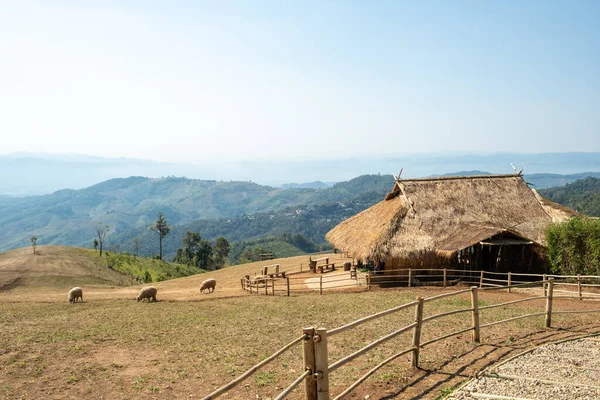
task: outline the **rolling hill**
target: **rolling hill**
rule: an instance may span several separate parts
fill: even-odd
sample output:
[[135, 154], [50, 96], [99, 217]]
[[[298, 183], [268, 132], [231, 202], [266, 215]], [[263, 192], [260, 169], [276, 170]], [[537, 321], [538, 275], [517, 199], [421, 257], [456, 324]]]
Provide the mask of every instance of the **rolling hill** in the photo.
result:
[[40, 244], [50, 244], [89, 247], [94, 239], [96, 228], [101, 224], [110, 226], [109, 237], [133, 230], [137, 232], [135, 236], [141, 235], [156, 218], [158, 212], [163, 212], [169, 223], [174, 226], [205, 219], [228, 218], [243, 215], [280, 210], [299, 205], [310, 205], [344, 201], [375, 193], [380, 198], [393, 186], [392, 176], [367, 175], [323, 189], [279, 189], [248, 182], [228, 182], [206, 181], [171, 177], [158, 179], [138, 177], [111, 180], [80, 190], [61, 190], [49, 195], [18, 198], [0, 197], [0, 251], [27, 246], [31, 235], [38, 236]]
[[600, 217], [600, 179], [592, 177], [588, 177], [568, 184], [560, 187], [539, 190], [539, 193], [550, 200], [577, 210], [586, 215]]
[[33, 287], [48, 286], [66, 289], [75, 286], [127, 286], [135, 283], [157, 281], [203, 273], [204, 271], [196, 268], [157, 260], [122, 255], [108, 254], [101, 257], [93, 250], [62, 246], [38, 246], [34, 255], [31, 247], [20, 248], [0, 254], [0, 292], [9, 290], [19, 287]]

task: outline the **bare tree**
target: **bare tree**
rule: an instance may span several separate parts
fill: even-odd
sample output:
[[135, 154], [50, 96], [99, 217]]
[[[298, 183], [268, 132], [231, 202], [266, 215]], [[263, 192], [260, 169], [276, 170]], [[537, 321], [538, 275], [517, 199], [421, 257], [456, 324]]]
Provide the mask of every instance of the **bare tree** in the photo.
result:
[[100, 257], [102, 256], [103, 246], [106, 234], [107, 234], [109, 230], [109, 225], [104, 225], [106, 226], [101, 226], [98, 228], [96, 230], [100, 252]]
[[33, 254], [36, 254], [37, 238], [38, 240], [37, 236], [31, 236], [30, 239], [32, 244], [33, 250]]

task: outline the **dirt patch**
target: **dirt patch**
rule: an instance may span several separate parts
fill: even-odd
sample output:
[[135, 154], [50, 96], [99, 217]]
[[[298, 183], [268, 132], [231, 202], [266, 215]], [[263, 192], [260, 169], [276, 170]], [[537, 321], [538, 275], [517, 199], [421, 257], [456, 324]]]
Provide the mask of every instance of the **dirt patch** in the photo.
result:
[[21, 277], [16, 277], [11, 281], [7, 283], [0, 285], [0, 292], [10, 291], [10, 290], [19, 286], [20, 286], [22, 279]]

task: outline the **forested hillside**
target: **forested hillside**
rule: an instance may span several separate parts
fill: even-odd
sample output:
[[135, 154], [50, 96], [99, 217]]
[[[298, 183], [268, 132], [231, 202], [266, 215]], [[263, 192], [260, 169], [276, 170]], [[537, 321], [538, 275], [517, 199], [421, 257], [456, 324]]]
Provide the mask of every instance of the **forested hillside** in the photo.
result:
[[539, 193], [550, 200], [574, 209], [586, 215], [591, 216], [600, 217], [600, 179], [591, 177], [588, 177], [560, 187], [539, 190]]
[[[176, 249], [181, 246], [181, 240], [185, 235], [186, 231], [200, 232], [203, 239], [213, 240], [220, 235], [232, 242], [237, 242], [285, 234], [301, 234], [316, 244], [323, 244], [325, 234], [343, 220], [354, 215], [376, 203], [384, 198], [385, 194], [371, 191], [362, 193], [352, 200], [312, 205], [306, 205], [293, 207], [271, 212], [208, 220], [198, 220], [190, 223], [173, 226], [170, 233], [163, 241], [163, 251], [166, 257], [170, 259], [175, 253]], [[158, 237], [154, 232], [132, 229], [111, 237], [110, 243], [119, 243], [122, 249], [130, 249], [135, 237], [140, 237], [140, 254], [147, 255], [157, 253]]]
[[[272, 221], [271, 212], [292, 208], [284, 213], [296, 213], [295, 207], [316, 205], [353, 200], [373, 193], [372, 197], [379, 199], [393, 187], [393, 176], [366, 175], [323, 189], [279, 189], [248, 182], [226, 182], [206, 181], [172, 177], [156, 179], [137, 177], [114, 179], [80, 190], [62, 190], [49, 195], [18, 198], [0, 197], [0, 251], [29, 245], [29, 237], [36, 235], [40, 244], [54, 244], [90, 247], [99, 226], [109, 225], [107, 243], [121, 244], [122, 249], [132, 237], [150, 235], [147, 228], [156, 219], [158, 212], [162, 212], [174, 229], [166, 239], [166, 246], [173, 245], [176, 250], [187, 228], [201, 232], [203, 238], [217, 237], [222, 231], [231, 233], [235, 229], [223, 229], [223, 226], [242, 226], [244, 218], [253, 221], [252, 217], [235, 218], [242, 215], [265, 214]], [[242, 240], [270, 233], [253, 225], [244, 233], [245, 225], [233, 240]], [[150, 240], [144, 240], [141, 245], [148, 246], [148, 251], [141, 250], [141, 254], [155, 254], [155, 250], [150, 251]], [[193, 221], [216, 220], [209, 223]]]

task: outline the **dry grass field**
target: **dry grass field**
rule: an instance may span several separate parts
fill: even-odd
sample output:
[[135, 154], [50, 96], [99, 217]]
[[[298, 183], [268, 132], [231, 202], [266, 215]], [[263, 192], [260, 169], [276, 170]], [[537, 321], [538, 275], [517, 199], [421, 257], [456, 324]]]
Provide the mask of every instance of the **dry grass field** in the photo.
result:
[[[369, 291], [333, 292], [321, 296], [309, 292], [291, 297], [250, 295], [241, 290], [239, 280], [243, 275], [258, 272], [261, 265], [280, 263], [282, 271], [307, 261], [307, 256], [230, 267], [219, 271], [154, 284], [159, 290], [157, 303], [137, 303], [134, 299], [140, 286], [120, 287], [107, 278], [102, 285], [100, 270], [84, 279], [84, 303], [68, 304], [66, 296], [71, 281], [68, 274], [77, 270], [76, 256], [65, 250], [41, 247], [41, 251], [56, 251], [56, 261], [50, 269], [63, 278], [43, 279], [45, 267], [20, 250], [0, 255], [0, 279], [14, 273], [12, 284], [0, 290], [0, 399], [76, 398], [97, 399], [149, 399], [200, 398], [222, 385], [300, 335], [302, 327], [317, 325], [331, 329], [370, 314], [412, 301], [418, 296], [430, 297], [445, 290], [436, 288], [373, 289]], [[436, 398], [490, 363], [534, 344], [600, 330], [597, 314], [579, 314], [553, 318], [555, 329], [544, 330], [542, 316], [482, 329], [482, 345], [474, 345], [468, 333], [445, 340], [421, 351], [421, 370], [411, 371], [408, 357], [401, 357], [369, 378], [350, 398]], [[299, 375], [302, 369], [300, 347], [290, 351], [225, 395], [224, 399], [271, 399]], [[413, 310], [409, 309], [374, 321], [330, 338], [330, 363], [388, 333], [413, 321]], [[390, 341], [331, 374], [330, 387], [333, 394], [338, 393], [373, 366], [409, 344], [410, 333]], [[463, 314], [434, 321], [424, 326], [423, 341], [470, 325], [470, 316]], [[498, 308], [482, 314], [482, 323], [543, 309], [543, 302], [518, 303], [510, 308]], [[470, 305], [468, 294], [425, 304], [425, 316]], [[489, 292], [479, 298], [483, 304], [493, 304], [526, 295], [522, 293]], [[555, 309], [598, 308], [599, 303], [563, 301], [555, 303]], [[199, 294], [200, 282], [209, 277], [217, 278], [217, 290], [211, 294]], [[33, 279], [13, 282], [19, 264]], [[297, 389], [289, 399], [304, 398]]]

